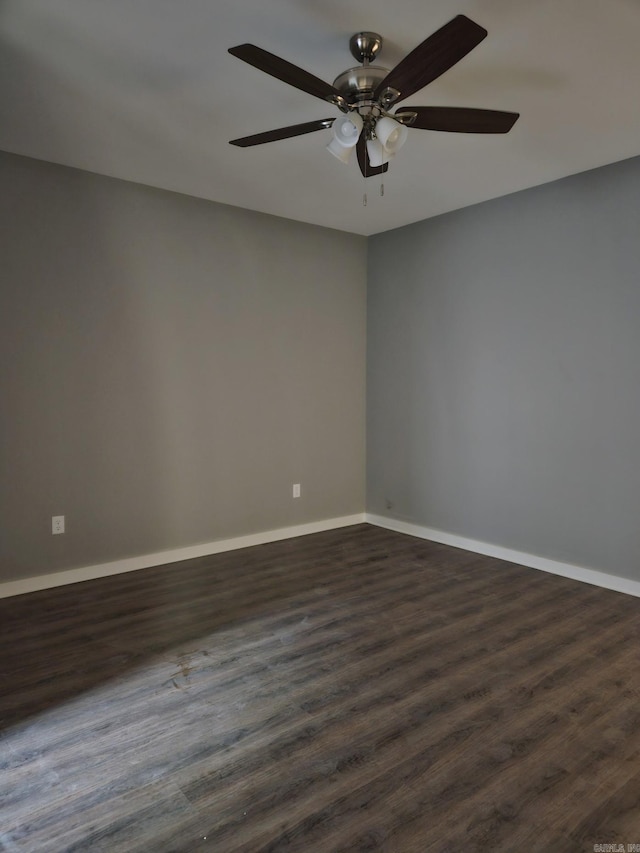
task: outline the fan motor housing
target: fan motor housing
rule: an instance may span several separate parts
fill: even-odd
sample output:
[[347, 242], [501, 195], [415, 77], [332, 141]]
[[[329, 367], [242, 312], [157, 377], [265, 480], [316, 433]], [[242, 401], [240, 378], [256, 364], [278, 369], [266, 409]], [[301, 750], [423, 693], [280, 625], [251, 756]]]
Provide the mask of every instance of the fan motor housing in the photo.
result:
[[347, 69], [334, 80], [333, 85], [348, 102], [357, 102], [371, 100], [375, 91], [380, 83], [387, 77], [389, 70], [380, 66], [366, 65]]

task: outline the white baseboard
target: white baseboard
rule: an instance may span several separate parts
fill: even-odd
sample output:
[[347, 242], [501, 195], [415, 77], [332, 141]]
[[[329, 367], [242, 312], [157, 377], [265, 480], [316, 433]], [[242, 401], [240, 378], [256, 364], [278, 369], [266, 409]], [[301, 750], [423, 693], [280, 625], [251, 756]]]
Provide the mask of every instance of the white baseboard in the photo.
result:
[[640, 582], [571, 564], [548, 559], [484, 542], [405, 522], [382, 516], [366, 513], [365, 518], [367, 523], [397, 532], [440, 543], [536, 569], [611, 590], [640, 597]]
[[0, 599], [40, 590], [201, 557], [367, 522], [372, 525], [481, 554], [604, 588], [640, 597], [640, 582], [506, 548], [375, 514], [364, 513], [330, 519], [167, 551], [150, 554], [18, 580], [0, 583]]
[[252, 546], [359, 524], [365, 522], [365, 515], [362, 513], [289, 527], [198, 545], [140, 556], [18, 580], [0, 583], [0, 599], [31, 592], [79, 582], [201, 557]]

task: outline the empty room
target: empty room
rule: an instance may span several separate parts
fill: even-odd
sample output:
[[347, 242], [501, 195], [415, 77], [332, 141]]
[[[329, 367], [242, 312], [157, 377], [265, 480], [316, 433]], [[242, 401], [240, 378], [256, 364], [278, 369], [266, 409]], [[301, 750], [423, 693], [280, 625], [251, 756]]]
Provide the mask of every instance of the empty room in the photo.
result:
[[0, 0], [0, 853], [358, 853], [599, 853], [640, 851], [640, 242], [639, 5], [631, 0], [521, 4], [495, 0], [311, 3], [300, 0], [243, 0], [238, 4]]

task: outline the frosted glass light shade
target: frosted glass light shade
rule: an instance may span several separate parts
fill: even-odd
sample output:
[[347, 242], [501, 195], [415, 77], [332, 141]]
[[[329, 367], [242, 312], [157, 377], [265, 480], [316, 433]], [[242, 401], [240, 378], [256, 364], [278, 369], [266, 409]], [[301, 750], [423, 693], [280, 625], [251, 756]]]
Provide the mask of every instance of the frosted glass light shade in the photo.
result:
[[395, 154], [402, 146], [406, 141], [408, 133], [408, 129], [403, 125], [386, 116], [379, 119], [376, 124], [375, 131], [377, 137], [389, 154]]
[[363, 118], [356, 112], [351, 112], [348, 114], [342, 115], [334, 121], [332, 128], [334, 139], [341, 145], [348, 148], [355, 146], [357, 142], [363, 126]]
[[377, 168], [387, 163], [389, 159], [389, 152], [386, 151], [382, 143], [377, 138], [372, 140], [367, 140], [366, 144], [369, 162], [372, 167]]
[[328, 151], [344, 164], [348, 163], [354, 150], [353, 146], [347, 147], [343, 146], [334, 136], [326, 146]]

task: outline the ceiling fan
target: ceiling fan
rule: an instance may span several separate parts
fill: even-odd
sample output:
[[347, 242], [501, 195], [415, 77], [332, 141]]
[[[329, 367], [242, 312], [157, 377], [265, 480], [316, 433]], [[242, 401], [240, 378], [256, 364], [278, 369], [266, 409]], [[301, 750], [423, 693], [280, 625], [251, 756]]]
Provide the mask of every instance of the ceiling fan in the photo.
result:
[[351, 37], [349, 45], [352, 56], [362, 65], [343, 71], [331, 85], [293, 64], [252, 44], [243, 44], [229, 49], [229, 53], [275, 78], [337, 107], [344, 115], [290, 126], [232, 140], [230, 144], [247, 147], [289, 138], [332, 127], [333, 137], [327, 148], [345, 163], [355, 147], [360, 170], [365, 178], [387, 171], [389, 160], [405, 142], [408, 128], [467, 133], [507, 133], [519, 117], [518, 113], [462, 107], [413, 106], [390, 110], [434, 80], [458, 62], [487, 36], [486, 30], [463, 15], [458, 15], [421, 43], [391, 70], [372, 64], [382, 45], [382, 36], [372, 32], [360, 32]]

